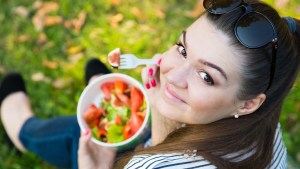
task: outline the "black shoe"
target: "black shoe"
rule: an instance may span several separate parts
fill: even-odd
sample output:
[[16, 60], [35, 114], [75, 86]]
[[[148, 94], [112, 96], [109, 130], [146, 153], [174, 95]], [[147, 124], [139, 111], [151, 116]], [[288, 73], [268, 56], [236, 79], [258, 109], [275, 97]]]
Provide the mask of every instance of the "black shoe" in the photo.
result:
[[[0, 107], [2, 103], [2, 102], [8, 95], [13, 93], [16, 92], [22, 91], [26, 93], [26, 90], [25, 83], [22, 77], [19, 73], [10, 73], [3, 78], [1, 83], [0, 86]], [[17, 149], [16, 148], [8, 136], [6, 132], [4, 132], [3, 137], [4, 142], [7, 144], [10, 149], [16, 152], [16, 155], [20, 156], [22, 153]], [[0, 128], [4, 131], [4, 128], [1, 124]]]
[[1, 105], [3, 100], [10, 94], [15, 92], [22, 91], [26, 93], [26, 90], [25, 83], [22, 77], [19, 73], [11, 73], [7, 75], [3, 78], [3, 79], [0, 85], [0, 107]]
[[86, 63], [85, 68], [85, 84], [87, 85], [91, 77], [98, 74], [108, 74], [112, 72], [98, 59], [94, 58], [93, 58], [91, 59]]

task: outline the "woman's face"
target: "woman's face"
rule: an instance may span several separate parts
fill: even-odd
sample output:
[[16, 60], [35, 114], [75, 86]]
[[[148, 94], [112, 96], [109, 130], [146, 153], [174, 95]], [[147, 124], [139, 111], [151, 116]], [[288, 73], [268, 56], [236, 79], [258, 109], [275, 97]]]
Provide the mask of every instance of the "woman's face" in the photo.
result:
[[237, 98], [237, 93], [240, 86], [240, 69], [241, 61], [234, 49], [230, 44], [229, 39], [225, 34], [215, 29], [203, 15], [185, 31], [181, 36], [177, 44], [163, 54], [160, 69], [160, 78], [161, 82], [160, 95], [158, 99], [156, 107], [161, 114], [170, 119], [181, 122], [191, 124], [204, 124], [216, 121], [223, 118], [232, 117], [237, 113], [238, 106], [240, 102]]

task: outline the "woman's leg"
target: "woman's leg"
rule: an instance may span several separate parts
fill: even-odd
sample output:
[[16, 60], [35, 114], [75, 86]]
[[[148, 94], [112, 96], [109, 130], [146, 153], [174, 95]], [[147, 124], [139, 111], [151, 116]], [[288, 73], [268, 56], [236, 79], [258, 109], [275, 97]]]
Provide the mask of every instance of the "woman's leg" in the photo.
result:
[[[1, 112], [1, 118], [4, 125], [5, 129], [13, 143], [17, 146], [17, 148], [24, 152], [28, 150], [33, 152], [46, 161], [57, 166], [71, 168], [77, 168], [77, 156], [78, 142], [80, 134], [80, 129], [77, 122], [76, 116], [64, 117], [58, 117], [46, 120], [39, 119], [34, 117], [26, 94], [25, 85], [20, 88], [25, 90], [2, 90], [0, 85], [0, 104], [2, 101]], [[85, 82], [87, 83], [97, 75], [111, 73], [104, 64], [97, 59], [92, 59], [86, 64], [85, 71]], [[22, 83], [24, 84], [22, 77], [21, 79]]]
[[33, 117], [29, 118], [25, 123], [21, 129], [19, 134], [19, 138], [22, 144], [30, 151], [34, 153], [42, 159], [46, 161], [51, 164], [61, 167], [68, 168], [77, 168], [77, 158], [78, 142], [80, 135], [80, 129], [77, 122], [76, 116], [62, 116], [44, 120]]

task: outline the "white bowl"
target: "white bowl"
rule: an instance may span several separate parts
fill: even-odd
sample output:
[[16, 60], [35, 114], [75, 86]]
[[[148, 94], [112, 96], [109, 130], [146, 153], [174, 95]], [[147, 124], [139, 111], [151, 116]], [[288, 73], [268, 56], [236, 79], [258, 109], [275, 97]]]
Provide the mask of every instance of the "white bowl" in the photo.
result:
[[97, 144], [101, 146], [113, 148], [120, 152], [126, 150], [133, 148], [140, 143], [149, 137], [151, 128], [150, 125], [150, 110], [149, 101], [144, 88], [139, 81], [129, 76], [124, 74], [114, 73], [103, 75], [95, 79], [85, 88], [80, 97], [77, 107], [77, 119], [82, 132], [84, 132], [89, 129], [83, 117], [84, 113], [89, 107], [93, 102], [98, 107], [101, 101], [104, 96], [100, 89], [101, 85], [106, 82], [113, 82], [117, 80], [121, 80], [127, 83], [131, 86], [134, 86], [141, 90], [144, 96], [146, 103], [146, 114], [142, 125], [138, 131], [134, 135], [128, 139], [118, 143], [106, 143], [96, 139], [92, 137], [92, 141]]

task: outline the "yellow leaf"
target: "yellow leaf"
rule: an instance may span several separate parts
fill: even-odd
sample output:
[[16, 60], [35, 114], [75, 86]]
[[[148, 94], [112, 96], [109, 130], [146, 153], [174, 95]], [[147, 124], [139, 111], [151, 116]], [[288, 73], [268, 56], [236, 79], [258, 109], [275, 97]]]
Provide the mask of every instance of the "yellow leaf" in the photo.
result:
[[81, 52], [85, 50], [84, 49], [82, 46], [68, 46], [66, 50], [66, 54], [69, 56], [71, 56]]

